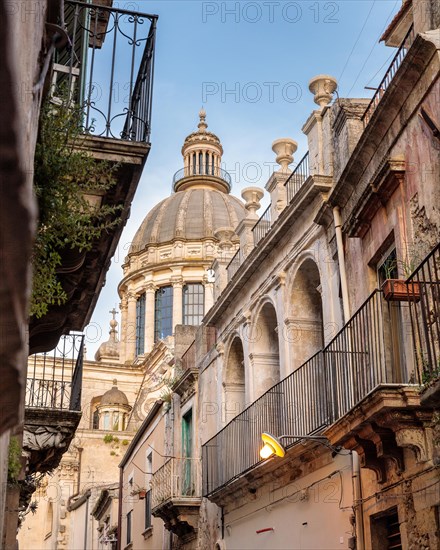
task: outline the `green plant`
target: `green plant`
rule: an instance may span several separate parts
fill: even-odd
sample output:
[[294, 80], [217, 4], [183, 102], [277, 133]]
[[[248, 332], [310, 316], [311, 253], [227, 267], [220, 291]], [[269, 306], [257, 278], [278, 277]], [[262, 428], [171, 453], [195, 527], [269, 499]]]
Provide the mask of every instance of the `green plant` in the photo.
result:
[[123, 446], [127, 446], [129, 443], [130, 442], [126, 439], [123, 439], [121, 443]]
[[113, 442], [114, 440], [114, 439], [113, 435], [109, 434], [106, 434], [103, 439], [103, 440], [105, 444], [109, 444]]
[[440, 378], [440, 358], [437, 365], [435, 368], [431, 369], [424, 367], [422, 373], [422, 385], [426, 385]]
[[20, 472], [22, 467], [21, 458], [21, 449], [20, 445], [16, 436], [11, 436], [8, 451], [8, 483], [17, 483]]
[[170, 389], [166, 389], [161, 392], [160, 397], [161, 400], [167, 403], [171, 403], [172, 399], [173, 392]]
[[116, 453], [113, 449], [110, 453], [111, 456], [115, 456], [116, 454]]
[[45, 315], [51, 305], [63, 305], [67, 300], [67, 294], [62, 285], [57, 272], [67, 251], [72, 250], [81, 253], [89, 251], [97, 238], [120, 223], [119, 214], [121, 207], [103, 204], [98, 208], [87, 199], [87, 193], [103, 194], [117, 183], [114, 176], [117, 166], [111, 166], [108, 162], [97, 161], [81, 148], [84, 138], [81, 127], [82, 113], [79, 107], [66, 100], [60, 105], [55, 106], [48, 100], [43, 107], [35, 156], [34, 187], [39, 209], [39, 218], [33, 252], [33, 287], [31, 299], [30, 315], [39, 318]]

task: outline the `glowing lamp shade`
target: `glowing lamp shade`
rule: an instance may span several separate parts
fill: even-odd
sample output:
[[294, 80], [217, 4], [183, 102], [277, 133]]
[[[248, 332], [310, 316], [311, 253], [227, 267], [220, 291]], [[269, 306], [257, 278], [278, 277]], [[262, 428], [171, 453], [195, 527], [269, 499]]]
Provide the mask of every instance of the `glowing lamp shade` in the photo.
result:
[[272, 434], [264, 433], [261, 435], [264, 445], [260, 451], [261, 458], [266, 459], [275, 454], [276, 456], [283, 457], [285, 454], [285, 450], [284, 448], [276, 437], [271, 435]]

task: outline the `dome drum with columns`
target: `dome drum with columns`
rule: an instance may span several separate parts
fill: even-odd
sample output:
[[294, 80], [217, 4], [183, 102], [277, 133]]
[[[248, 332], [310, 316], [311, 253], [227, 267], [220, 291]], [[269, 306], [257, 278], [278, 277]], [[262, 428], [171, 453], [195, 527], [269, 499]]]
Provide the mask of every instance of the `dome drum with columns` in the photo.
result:
[[[121, 298], [121, 329], [120, 358], [122, 362], [129, 362], [150, 352], [156, 342], [173, 334], [175, 325], [198, 325], [206, 312], [213, 304], [213, 285], [206, 273], [219, 252], [218, 230], [227, 227], [235, 230], [246, 215], [244, 203], [230, 194], [230, 176], [220, 168], [223, 149], [218, 136], [207, 131], [206, 114], [203, 109], [199, 114], [198, 131], [190, 134], [185, 140], [182, 150], [184, 168], [175, 174], [173, 185], [173, 193], [154, 207], [145, 218], [134, 237], [124, 267], [124, 277], [119, 286], [119, 294]], [[236, 248], [239, 238], [233, 231], [232, 241]]]
[[114, 379], [112, 388], [103, 394], [96, 408], [99, 420], [99, 429], [103, 430], [118, 431], [123, 431], [127, 428], [128, 417], [132, 407], [129, 404], [128, 399], [125, 393], [118, 389], [116, 379]]

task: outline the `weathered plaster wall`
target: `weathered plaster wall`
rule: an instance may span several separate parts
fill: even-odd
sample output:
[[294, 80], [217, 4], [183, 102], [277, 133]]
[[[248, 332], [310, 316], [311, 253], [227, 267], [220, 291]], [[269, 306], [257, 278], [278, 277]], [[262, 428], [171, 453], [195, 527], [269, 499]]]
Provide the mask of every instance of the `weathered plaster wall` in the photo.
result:
[[[147, 468], [146, 456], [153, 448], [152, 459], [152, 472], [154, 473], [162, 466], [166, 459], [160, 455], [165, 455], [165, 409], [160, 409], [155, 418], [146, 429], [144, 436], [132, 452], [128, 461], [123, 469], [123, 496], [121, 524], [121, 534], [122, 548], [126, 546], [127, 534], [127, 513], [132, 509], [132, 530], [133, 550], [142, 548], [154, 550], [163, 548], [165, 533], [163, 521], [159, 518], [152, 517], [152, 529], [145, 531], [145, 501], [130, 495], [132, 489], [143, 488], [149, 489], [149, 483], [151, 476], [146, 472]], [[133, 484], [129, 483], [130, 478], [134, 479]]]

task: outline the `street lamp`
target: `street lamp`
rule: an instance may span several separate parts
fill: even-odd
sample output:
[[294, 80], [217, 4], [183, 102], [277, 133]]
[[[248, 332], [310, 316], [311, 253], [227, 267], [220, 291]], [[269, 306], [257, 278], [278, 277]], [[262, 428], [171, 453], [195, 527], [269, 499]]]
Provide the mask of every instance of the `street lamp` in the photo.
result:
[[264, 444], [260, 451], [260, 455], [262, 459], [266, 459], [274, 455], [281, 457], [284, 457], [286, 452], [285, 448], [280, 441], [283, 439], [299, 439], [314, 440], [320, 442], [334, 451], [339, 452], [333, 447], [332, 447], [325, 436], [283, 435], [276, 437], [264, 431], [261, 436]]

